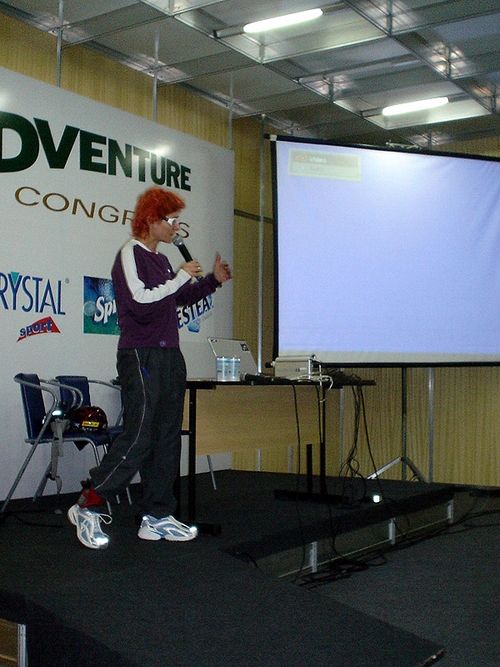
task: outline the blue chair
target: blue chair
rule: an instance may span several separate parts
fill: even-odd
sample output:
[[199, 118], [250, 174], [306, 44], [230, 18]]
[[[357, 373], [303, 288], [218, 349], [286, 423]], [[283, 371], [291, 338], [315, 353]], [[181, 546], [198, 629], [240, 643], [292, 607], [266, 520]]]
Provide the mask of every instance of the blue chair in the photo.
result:
[[[57, 465], [62, 446], [67, 443], [73, 443], [80, 448], [89, 445], [92, 449], [97, 466], [101, 461], [100, 451], [106, 451], [112, 440], [115, 436], [109, 429], [102, 432], [67, 431], [67, 422], [64, 418], [64, 411], [61, 407], [60, 387], [54, 385], [54, 381], [47, 381], [39, 378], [37, 374], [18, 373], [13, 380], [20, 385], [22, 402], [27, 434], [25, 441], [30, 448], [12, 485], [0, 509], [0, 514], [4, 513], [8, 504], [39, 445], [50, 445], [50, 461], [33, 497], [33, 501], [42, 495], [48, 480], [56, 481], [57, 493], [61, 491], [61, 480], [58, 474]], [[78, 396], [78, 392], [74, 392], [72, 396]], [[47, 400], [48, 409], [45, 403], [44, 396]]]

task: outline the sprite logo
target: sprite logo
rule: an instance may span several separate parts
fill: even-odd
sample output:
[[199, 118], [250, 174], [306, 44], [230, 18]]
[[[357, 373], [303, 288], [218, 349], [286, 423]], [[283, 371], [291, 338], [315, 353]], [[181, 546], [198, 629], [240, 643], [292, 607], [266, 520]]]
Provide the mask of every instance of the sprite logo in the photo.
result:
[[120, 331], [118, 323], [116, 305], [112, 280], [95, 277], [84, 276], [83, 281], [83, 333], [93, 334], [119, 335]]

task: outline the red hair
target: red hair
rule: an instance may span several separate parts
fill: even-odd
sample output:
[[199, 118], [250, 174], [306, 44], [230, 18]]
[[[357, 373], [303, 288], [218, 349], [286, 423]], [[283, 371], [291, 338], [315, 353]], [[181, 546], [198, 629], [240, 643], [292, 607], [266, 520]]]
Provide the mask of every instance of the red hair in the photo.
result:
[[138, 197], [131, 226], [133, 236], [139, 238], [143, 238], [147, 236], [151, 224], [160, 219], [185, 208], [185, 202], [178, 195], [171, 191], [158, 187], [151, 187]]

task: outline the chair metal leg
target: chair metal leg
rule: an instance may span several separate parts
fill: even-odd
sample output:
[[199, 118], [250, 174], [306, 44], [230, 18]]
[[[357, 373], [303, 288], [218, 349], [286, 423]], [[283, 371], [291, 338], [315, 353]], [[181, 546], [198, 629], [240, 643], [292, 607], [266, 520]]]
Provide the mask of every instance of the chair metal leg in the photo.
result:
[[3, 514], [23, 475], [26, 469], [29, 464], [34, 453], [39, 443], [40, 442], [36, 441], [32, 445], [31, 449], [26, 457], [24, 462], [15, 479], [0, 509], [0, 514]]
[[34, 503], [38, 498], [42, 496], [46, 487], [48, 480], [51, 479], [56, 482], [57, 486], [57, 493], [60, 494], [62, 486], [62, 481], [60, 475], [55, 475], [55, 477], [52, 477], [52, 462], [49, 463], [43, 475], [32, 499]]
[[213, 488], [215, 490], [217, 490], [217, 487], [211, 457], [210, 455], [207, 455], [207, 461], [211, 477]]
[[94, 455], [97, 467], [100, 464], [101, 460], [97, 446], [91, 443], [90, 442]]

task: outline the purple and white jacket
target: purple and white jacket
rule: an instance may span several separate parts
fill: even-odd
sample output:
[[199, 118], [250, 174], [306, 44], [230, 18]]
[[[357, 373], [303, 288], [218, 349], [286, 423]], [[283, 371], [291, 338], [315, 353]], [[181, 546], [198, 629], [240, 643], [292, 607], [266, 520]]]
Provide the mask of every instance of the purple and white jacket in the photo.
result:
[[177, 306], [190, 305], [214, 292], [220, 285], [212, 273], [196, 281], [192, 281], [190, 275], [181, 268], [176, 275], [169, 261], [165, 255], [151, 250], [137, 239], [131, 238], [118, 252], [111, 272], [121, 333], [118, 345], [118, 349], [135, 348], [178, 348], [179, 344]]

